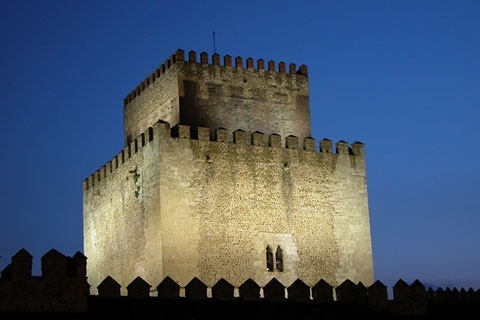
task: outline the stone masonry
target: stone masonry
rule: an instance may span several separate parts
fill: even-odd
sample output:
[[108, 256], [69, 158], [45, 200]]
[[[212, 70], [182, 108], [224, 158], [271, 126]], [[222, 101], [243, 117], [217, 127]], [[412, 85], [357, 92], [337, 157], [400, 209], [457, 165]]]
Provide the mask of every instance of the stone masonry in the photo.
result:
[[[347, 279], [369, 285], [373, 283], [373, 270], [364, 147], [362, 143], [333, 142], [327, 139], [318, 142], [310, 136], [310, 123], [307, 68], [283, 63], [257, 61], [255, 69], [252, 59], [235, 58], [235, 65], [228, 55], [221, 66], [219, 54], [213, 55], [209, 64], [207, 53], [202, 53], [198, 62], [196, 52], [189, 52], [187, 62], [183, 50], [178, 50], [124, 99], [125, 149], [83, 182], [84, 253], [88, 258], [87, 276], [92, 290], [108, 275], [125, 286], [138, 276], [153, 284], [159, 284], [167, 275], [183, 286], [195, 276], [211, 287], [222, 278], [237, 287], [250, 278], [263, 286], [274, 277], [287, 287], [298, 278], [311, 287], [321, 278], [335, 286]], [[267, 247], [273, 251], [270, 262]]]

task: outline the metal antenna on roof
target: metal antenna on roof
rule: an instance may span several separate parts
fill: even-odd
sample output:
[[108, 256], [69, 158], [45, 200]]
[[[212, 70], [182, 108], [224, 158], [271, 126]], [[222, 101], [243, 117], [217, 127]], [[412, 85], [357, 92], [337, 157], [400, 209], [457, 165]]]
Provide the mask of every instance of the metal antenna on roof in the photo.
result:
[[216, 54], [216, 50], [215, 39], [215, 32], [213, 32], [213, 42], [214, 54]]

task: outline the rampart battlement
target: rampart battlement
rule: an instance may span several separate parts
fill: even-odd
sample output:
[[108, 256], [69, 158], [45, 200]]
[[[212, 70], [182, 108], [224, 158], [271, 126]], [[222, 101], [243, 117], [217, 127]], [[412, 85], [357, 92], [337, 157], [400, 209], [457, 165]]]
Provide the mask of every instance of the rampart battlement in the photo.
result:
[[0, 286], [0, 310], [43, 311], [48, 311], [52, 310], [61, 311], [83, 311], [87, 309], [87, 297], [89, 290], [86, 273], [87, 258], [82, 253], [78, 252], [72, 257], [68, 257], [53, 248], [45, 254], [41, 259], [41, 264], [42, 276], [32, 276], [32, 257], [28, 251], [21, 249], [12, 257], [12, 262], [1, 271]]
[[179, 312], [194, 303], [197, 309], [202, 305], [210, 313], [218, 308], [212, 309], [211, 303], [220, 304], [222, 312], [209, 318], [216, 318], [228, 310], [242, 310], [245, 306], [261, 308], [256, 311], [271, 308], [273, 303], [278, 308], [281, 303], [291, 307], [294, 303], [298, 308], [293, 310], [307, 310], [312, 314], [328, 310], [340, 314], [354, 310], [364, 310], [410, 316], [433, 314], [445, 315], [445, 312], [478, 313], [480, 302], [480, 289], [449, 288], [427, 289], [418, 279], [409, 284], [400, 278], [393, 287], [393, 299], [388, 299], [387, 288], [379, 279], [367, 287], [361, 282], [355, 283], [347, 278], [335, 287], [322, 279], [310, 286], [299, 278], [287, 285], [273, 277], [262, 287], [252, 279], [248, 279], [237, 288], [221, 277], [214, 285], [209, 286], [196, 276], [183, 287], [173, 278], [166, 276], [159, 284], [154, 287], [140, 277], [133, 279], [126, 287], [126, 295], [121, 294], [122, 285], [109, 275], [96, 287], [98, 294], [91, 294], [86, 276], [87, 258], [78, 251], [73, 257], [67, 257], [53, 248], [42, 257], [42, 276], [31, 276], [32, 256], [23, 248], [12, 257], [12, 263], [1, 271], [0, 286], [0, 312], [8, 312], [4, 315], [12, 315], [11, 312], [41, 312], [48, 316], [52, 315], [44, 312], [83, 312], [88, 311], [94, 314], [100, 310], [105, 314], [122, 310], [132, 315], [144, 315], [138, 308], [140, 302], [146, 314], [162, 310], [166, 307], [175, 309]]
[[179, 62], [184, 63], [196, 64], [200, 67], [216, 66], [240, 70], [256, 70], [261, 72], [265, 72], [283, 74], [292, 74], [308, 76], [308, 69], [306, 65], [301, 65], [297, 69], [297, 65], [293, 63], [288, 64], [282, 61], [278, 63], [272, 60], [266, 61], [263, 59], [254, 59], [250, 57], [245, 59], [238, 56], [234, 58], [229, 55], [223, 56], [223, 63], [221, 62], [222, 58], [217, 52], [212, 55], [202, 51], [199, 55], [193, 50], [188, 52], [188, 60], [186, 59], [184, 50], [179, 49], [153, 72], [149, 75], [133, 90], [124, 98], [124, 107], [143, 92], [147, 88], [170, 69], [174, 65]]
[[105, 179], [118, 168], [149, 143], [157, 139], [157, 135], [177, 139], [190, 139], [194, 140], [236, 144], [237, 145], [248, 145], [257, 147], [274, 148], [282, 148], [308, 152], [316, 152], [335, 155], [353, 156], [364, 160], [364, 144], [360, 142], [355, 142], [351, 144], [343, 140], [337, 141], [334, 145], [330, 139], [323, 139], [319, 141], [318, 146], [315, 138], [309, 137], [305, 138], [300, 144], [299, 138], [291, 135], [286, 137], [276, 134], [272, 134], [266, 135], [261, 132], [257, 132], [249, 133], [240, 129], [231, 132], [224, 128], [216, 128], [211, 135], [212, 129], [205, 127], [195, 127], [187, 125], [178, 125], [171, 127], [169, 123], [160, 120], [154, 126], [150, 127], [119, 152], [115, 157], [100, 168], [83, 181], [83, 190], [87, 190]]
[[98, 294], [90, 294], [86, 275], [86, 257], [78, 251], [73, 257], [68, 257], [53, 249], [42, 257], [42, 276], [31, 276], [32, 256], [23, 248], [11, 258], [13, 262], [1, 271], [0, 286], [0, 312], [8, 311], [33, 312], [72, 312], [92, 311], [99, 307], [103, 310], [121, 306], [130, 301], [144, 301], [144, 308], [148, 303], [158, 301], [171, 302], [176, 301], [206, 303], [208, 308], [210, 301], [231, 301], [223, 307], [236, 308], [232, 303], [244, 304], [254, 302], [259, 305], [284, 302], [286, 306], [292, 303], [301, 303], [303, 307], [321, 306], [322, 309], [331, 306], [346, 308], [354, 306], [370, 310], [388, 312], [407, 315], [431, 314], [432, 310], [467, 309], [478, 313], [480, 302], [480, 289], [449, 288], [427, 289], [418, 279], [409, 284], [400, 278], [393, 287], [393, 299], [388, 299], [387, 288], [379, 279], [367, 288], [362, 282], [355, 283], [347, 278], [335, 287], [322, 279], [310, 286], [299, 278], [287, 285], [272, 277], [263, 287], [249, 278], [237, 288], [222, 278], [210, 287], [196, 276], [182, 288], [175, 279], [167, 276], [154, 287], [140, 277], [133, 279], [126, 287], [126, 296], [122, 296], [121, 291], [122, 285], [109, 275], [96, 287]]
[[[209, 286], [196, 276], [184, 286], [180, 286], [176, 280], [166, 276], [159, 284], [154, 287], [140, 277], [136, 277], [130, 283], [125, 285], [127, 296], [131, 297], [144, 298], [155, 296], [168, 299], [178, 299], [182, 297], [199, 300], [212, 298], [222, 300], [229, 300], [237, 297], [246, 300], [299, 300], [303, 301], [314, 300], [325, 302], [342, 302], [360, 304], [367, 304], [386, 307], [390, 303], [403, 303], [415, 301], [425, 306], [427, 302], [432, 303], [480, 303], [480, 289], [475, 290], [471, 287], [467, 290], [463, 288], [439, 288], [435, 290], [430, 287], [428, 289], [417, 279], [410, 284], [406, 283], [403, 279], [399, 279], [393, 286], [393, 299], [388, 298], [388, 287], [378, 280], [368, 287], [361, 282], [355, 283], [348, 278], [337, 286], [333, 286], [322, 278], [312, 286], [307, 285], [303, 280], [297, 279], [289, 285], [284, 284], [274, 277], [262, 287], [252, 279], [248, 279], [237, 288], [221, 277], [214, 285]], [[109, 275], [97, 287], [97, 296], [108, 297], [120, 297], [122, 285]]]
[[[67, 257], [55, 249], [50, 249], [41, 259], [41, 267], [42, 273], [41, 277], [45, 279], [72, 278], [79, 278], [84, 279], [86, 276], [86, 262], [87, 258], [80, 252], [76, 252], [73, 257]], [[33, 257], [28, 251], [22, 248], [12, 258], [12, 262], [1, 271], [1, 279], [8, 280], [26, 280], [32, 278], [32, 267]]]

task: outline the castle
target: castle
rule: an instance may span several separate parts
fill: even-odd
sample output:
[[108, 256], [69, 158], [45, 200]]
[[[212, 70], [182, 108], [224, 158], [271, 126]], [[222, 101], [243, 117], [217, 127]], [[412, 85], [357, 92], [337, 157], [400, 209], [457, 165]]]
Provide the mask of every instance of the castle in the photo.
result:
[[373, 283], [373, 274], [364, 150], [363, 144], [323, 139], [317, 143], [310, 135], [307, 67], [290, 64], [287, 72], [285, 63], [257, 61], [255, 69], [252, 59], [236, 58], [234, 67], [229, 55], [220, 66], [220, 55], [214, 54], [210, 64], [206, 53], [201, 53], [199, 64], [195, 52], [189, 52], [187, 62], [183, 50], [178, 50], [164, 64], [140, 84], [124, 101], [125, 131], [125, 149], [83, 182], [84, 216], [84, 254], [76, 252], [71, 258], [52, 248], [41, 259], [41, 276], [32, 275], [32, 257], [26, 249], [19, 250], [12, 258], [12, 262], [0, 272], [0, 319], [94, 319], [98, 318], [149, 319], [172, 314], [181, 319], [271, 318], [280, 319], [448, 319], [478, 319], [480, 315], [480, 289], [427, 289], [418, 279], [409, 284], [400, 278], [393, 287], [393, 299], [388, 299], [387, 287], [378, 280]]
[[311, 287], [321, 278], [335, 287], [347, 279], [368, 285], [374, 283], [364, 147], [362, 143], [333, 142], [327, 138], [317, 142], [311, 135], [308, 72], [306, 66], [270, 61], [235, 58], [217, 54], [177, 51], [134, 89], [124, 100], [124, 116], [125, 148], [83, 182], [84, 253], [88, 260], [87, 276], [91, 288], [96, 288], [109, 275], [124, 286], [139, 276], [150, 284], [158, 284], [168, 276], [184, 286], [194, 277], [211, 287], [222, 278], [237, 287], [251, 278], [262, 287], [274, 278], [286, 286], [299, 279]]

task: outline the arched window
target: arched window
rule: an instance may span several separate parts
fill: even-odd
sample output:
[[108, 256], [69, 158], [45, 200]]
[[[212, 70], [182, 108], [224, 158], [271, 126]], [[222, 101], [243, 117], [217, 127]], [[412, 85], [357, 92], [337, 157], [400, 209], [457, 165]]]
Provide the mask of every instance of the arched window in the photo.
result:
[[267, 270], [270, 272], [272, 272], [274, 268], [273, 259], [273, 254], [272, 250], [270, 246], [267, 246], [266, 249], [266, 254]]
[[283, 272], [284, 267], [283, 266], [283, 251], [280, 246], [277, 246], [275, 258], [276, 270], [280, 272]]

